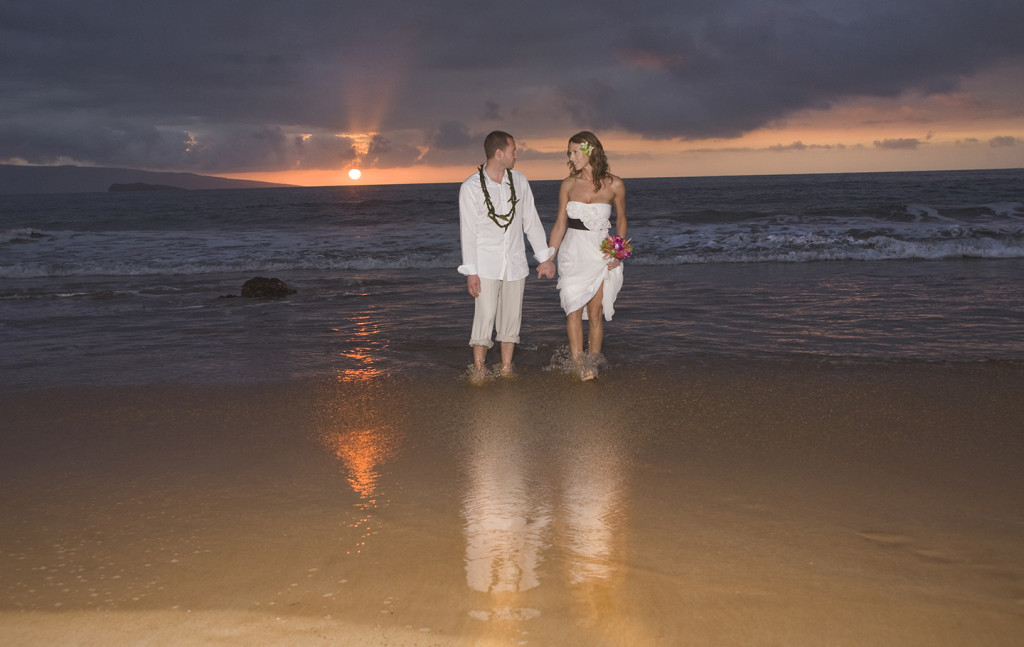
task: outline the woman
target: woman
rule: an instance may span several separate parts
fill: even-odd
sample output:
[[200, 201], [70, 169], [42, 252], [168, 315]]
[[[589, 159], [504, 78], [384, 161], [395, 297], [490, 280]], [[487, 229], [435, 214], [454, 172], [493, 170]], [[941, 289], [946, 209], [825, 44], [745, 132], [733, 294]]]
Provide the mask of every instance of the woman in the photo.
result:
[[[623, 281], [622, 260], [606, 257], [601, 250], [601, 243], [609, 233], [612, 207], [615, 211], [615, 233], [625, 239], [627, 231], [624, 184], [620, 178], [611, 174], [602, 144], [592, 132], [584, 131], [570, 137], [567, 151], [570, 174], [561, 184], [557, 219], [552, 229], [549, 246], [557, 250], [560, 300], [567, 317], [567, 331], [572, 359], [582, 381], [596, 378], [596, 365], [600, 357], [603, 338], [603, 318], [610, 321], [614, 313], [613, 305]], [[583, 354], [583, 319], [589, 320], [588, 342], [588, 357]]]

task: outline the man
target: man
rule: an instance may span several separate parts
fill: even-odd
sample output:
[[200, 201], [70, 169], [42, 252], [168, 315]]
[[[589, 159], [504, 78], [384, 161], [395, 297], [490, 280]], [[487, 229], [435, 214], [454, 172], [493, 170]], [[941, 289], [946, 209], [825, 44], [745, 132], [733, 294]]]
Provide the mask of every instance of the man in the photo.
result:
[[502, 375], [511, 374], [514, 345], [519, 342], [523, 295], [528, 269], [524, 240], [525, 234], [538, 261], [537, 277], [554, 278], [556, 268], [551, 260], [555, 251], [547, 246], [546, 235], [535, 206], [533, 194], [524, 174], [513, 170], [517, 157], [516, 141], [507, 132], [495, 131], [487, 136], [484, 143], [486, 162], [461, 185], [459, 198], [462, 263], [457, 270], [467, 277], [467, 290], [476, 302], [470, 344], [473, 349], [474, 366], [478, 375], [484, 375], [487, 350], [493, 345], [492, 332], [500, 345]]

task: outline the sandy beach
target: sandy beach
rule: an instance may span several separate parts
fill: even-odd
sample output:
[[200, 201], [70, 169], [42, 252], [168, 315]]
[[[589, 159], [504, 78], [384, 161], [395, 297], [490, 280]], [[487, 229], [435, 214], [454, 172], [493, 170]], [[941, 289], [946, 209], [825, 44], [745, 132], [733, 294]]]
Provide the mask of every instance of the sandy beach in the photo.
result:
[[541, 369], [475, 388], [462, 379], [359, 379], [234, 386], [139, 386], [17, 391], [0, 395], [3, 417], [0, 552], [0, 632], [6, 645], [1014, 645], [1024, 640], [1024, 482], [1021, 478], [1024, 366], [1005, 364], [825, 364], [695, 365], [672, 374], [620, 368], [587, 385]]

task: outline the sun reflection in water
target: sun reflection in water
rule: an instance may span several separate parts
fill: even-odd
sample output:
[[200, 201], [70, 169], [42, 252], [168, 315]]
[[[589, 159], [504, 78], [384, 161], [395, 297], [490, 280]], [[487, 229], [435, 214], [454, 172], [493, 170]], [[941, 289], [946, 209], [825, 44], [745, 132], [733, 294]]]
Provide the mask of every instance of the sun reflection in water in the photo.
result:
[[382, 377], [386, 374], [383, 368], [383, 356], [389, 345], [389, 341], [384, 334], [382, 327], [371, 311], [351, 315], [344, 328], [335, 328], [334, 332], [345, 338], [343, 342], [354, 346], [338, 353], [343, 358], [342, 365], [337, 369], [338, 379], [343, 382], [371, 380]]
[[327, 436], [332, 453], [342, 462], [346, 472], [346, 480], [354, 492], [359, 495], [364, 507], [375, 507], [378, 494], [378, 485], [380, 477], [379, 469], [394, 453], [390, 438], [385, 427], [358, 429]]
[[365, 547], [369, 538], [377, 533], [377, 525], [374, 516], [376, 511], [390, 503], [381, 490], [382, 468], [397, 455], [400, 444], [400, 435], [392, 424], [388, 423], [379, 404], [385, 400], [378, 393], [383, 387], [377, 384], [359, 383], [361, 384], [339, 384], [330, 389], [330, 395], [322, 400], [319, 407], [322, 421], [320, 432], [321, 443], [330, 454], [340, 462], [347, 485], [358, 498], [355, 507], [361, 514], [348, 525], [359, 533], [358, 539], [351, 552], [360, 553]]

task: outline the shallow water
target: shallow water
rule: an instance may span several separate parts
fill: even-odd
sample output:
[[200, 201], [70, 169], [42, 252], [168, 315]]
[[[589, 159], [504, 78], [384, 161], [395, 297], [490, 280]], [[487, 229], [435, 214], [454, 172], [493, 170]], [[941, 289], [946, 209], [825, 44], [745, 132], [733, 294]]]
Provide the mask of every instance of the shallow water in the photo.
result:
[[[240, 291], [242, 275], [184, 277], [172, 282], [165, 277], [85, 278], [62, 282], [60, 294], [53, 293], [49, 279], [23, 279], [6, 286], [0, 366], [7, 387], [101, 384], [270, 382], [330, 375], [353, 378], [381, 375], [459, 376], [471, 361], [468, 337], [473, 305], [458, 274], [437, 270], [390, 270], [347, 274], [301, 273], [287, 278], [298, 293], [282, 299], [258, 301], [220, 296]], [[680, 368], [706, 361], [943, 362], [1024, 361], [1024, 260], [1009, 260], [910, 261], [791, 264], [718, 264], [670, 267], [630, 266], [613, 321], [606, 323], [604, 351], [610, 369], [653, 365]], [[522, 338], [515, 360], [521, 374], [548, 370], [567, 341], [553, 281], [528, 280]]]

